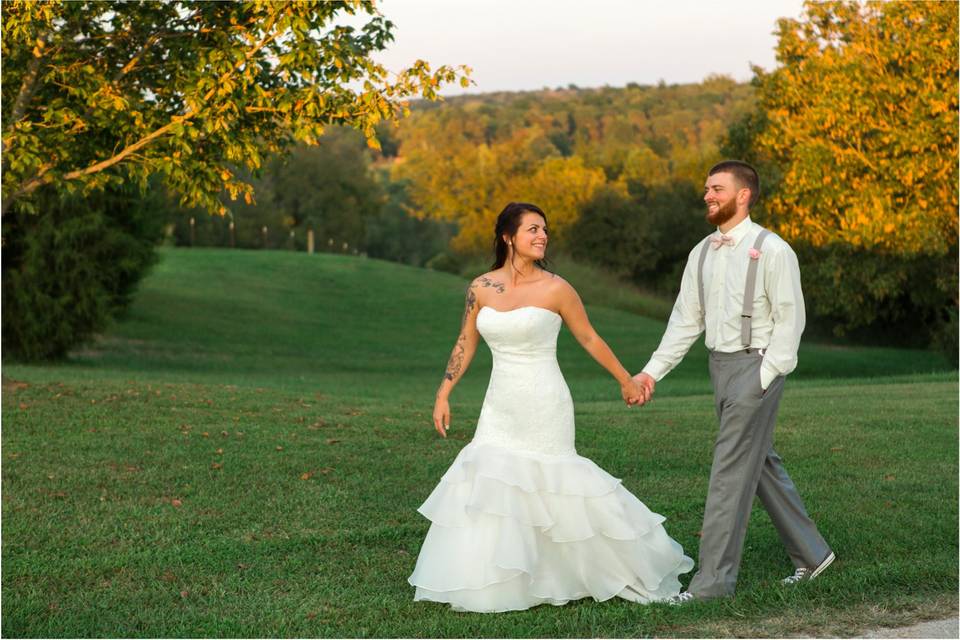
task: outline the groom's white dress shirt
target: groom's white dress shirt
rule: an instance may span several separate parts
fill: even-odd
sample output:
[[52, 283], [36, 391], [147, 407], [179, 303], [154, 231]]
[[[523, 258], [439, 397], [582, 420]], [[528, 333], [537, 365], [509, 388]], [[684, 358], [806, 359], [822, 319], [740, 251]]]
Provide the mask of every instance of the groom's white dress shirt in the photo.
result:
[[[681, 287], [661, 343], [643, 370], [658, 382], [679, 363], [702, 332], [706, 330], [705, 343], [710, 351], [735, 352], [746, 348], [741, 339], [741, 318], [747, 271], [751, 259], [750, 250], [762, 228], [748, 217], [724, 235], [733, 239], [734, 245], [723, 244], [708, 249], [703, 271], [706, 314], [701, 313], [698, 286], [698, 266], [702, 244], [721, 235], [719, 229], [701, 242], [690, 252], [682, 278]], [[805, 310], [801, 288], [799, 265], [795, 254], [787, 243], [774, 234], [769, 234], [761, 246], [753, 307], [751, 348], [765, 349], [761, 370], [761, 384], [764, 390], [778, 375], [786, 375], [795, 369], [800, 338], [805, 325]]]

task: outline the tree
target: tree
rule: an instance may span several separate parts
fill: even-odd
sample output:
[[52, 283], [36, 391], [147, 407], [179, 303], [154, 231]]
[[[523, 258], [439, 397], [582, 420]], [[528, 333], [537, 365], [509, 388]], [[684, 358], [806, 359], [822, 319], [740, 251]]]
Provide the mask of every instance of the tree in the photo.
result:
[[756, 142], [784, 170], [779, 189], [766, 204], [780, 234], [789, 240], [803, 239], [818, 247], [834, 242], [854, 247], [885, 250], [897, 255], [945, 255], [957, 239], [958, 15], [956, 3], [870, 2], [809, 2], [802, 18], [779, 20], [777, 58], [782, 66], [768, 73], [755, 66], [760, 105], [767, 123]]
[[955, 345], [951, 357], [955, 362], [957, 290], [958, 17], [955, 3], [879, 3], [828, 2], [807, 4], [803, 18], [779, 20], [777, 54], [781, 66], [770, 73], [754, 67], [759, 109], [744, 116], [729, 129], [724, 145], [725, 153], [757, 164], [765, 183], [760, 217], [795, 245], [800, 259], [808, 302], [816, 323], [824, 323], [839, 335], [853, 331], [866, 337], [902, 342], [909, 338]]
[[[252, 187], [237, 176], [236, 166], [258, 169], [266, 152], [282, 152], [297, 140], [313, 145], [328, 126], [338, 123], [358, 129], [376, 146], [375, 126], [383, 120], [394, 120], [407, 111], [406, 99], [415, 95], [434, 100], [441, 85], [457, 80], [467, 86], [469, 69], [443, 66], [434, 71], [422, 60], [393, 77], [370, 57], [392, 41], [392, 23], [377, 13], [372, 0], [325, 2], [314, 0], [219, 2], [39, 2], [16, 0], [4, 4], [2, 30], [3, 215], [15, 204], [26, 211], [36, 210], [33, 194], [46, 185], [60, 191], [87, 193], [130, 180], [144, 187], [150, 174], [161, 174], [167, 187], [181, 196], [183, 206], [201, 206], [212, 212], [226, 213], [219, 193], [252, 200]], [[371, 19], [360, 29], [336, 23], [344, 14], [371, 14]]]
[[711, 230], [704, 220], [702, 200], [695, 186], [688, 183], [670, 183], [651, 187], [639, 181], [630, 181], [626, 190], [621, 185], [599, 189], [581, 208], [581, 214], [570, 232], [571, 248], [574, 258], [600, 266], [631, 280], [644, 289], [675, 296], [690, 249]]
[[106, 328], [110, 317], [127, 308], [139, 280], [156, 259], [155, 245], [161, 234], [161, 219], [152, 199], [142, 197], [135, 185], [111, 186], [83, 198], [78, 194], [57, 195], [53, 190], [42, 190], [37, 194], [39, 214], [33, 215], [11, 215], [3, 219], [2, 232], [4, 240], [2, 342], [7, 355], [23, 360], [44, 360], [62, 357], [72, 347]]
[[318, 241], [325, 245], [332, 238], [339, 248], [345, 241], [350, 248], [363, 249], [366, 232], [366, 220], [380, 212], [383, 205], [381, 189], [370, 168], [361, 135], [349, 129], [338, 127], [329, 129], [318, 146], [299, 145], [287, 158], [276, 158], [269, 162], [266, 170], [272, 193], [266, 206], [283, 214], [286, 230], [313, 228]]

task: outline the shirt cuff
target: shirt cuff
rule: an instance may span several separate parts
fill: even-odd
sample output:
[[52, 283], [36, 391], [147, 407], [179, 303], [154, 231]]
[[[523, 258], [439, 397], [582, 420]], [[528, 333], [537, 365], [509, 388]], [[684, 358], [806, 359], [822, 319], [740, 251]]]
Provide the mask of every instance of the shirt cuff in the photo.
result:
[[765, 359], [761, 365], [761, 370], [760, 374], [761, 382], [761, 388], [765, 391], [777, 376], [781, 374], [770, 364], [769, 365]]
[[656, 361], [655, 359], [651, 359], [641, 371], [651, 376], [655, 381], [659, 382], [670, 370], [670, 366], [664, 363]]

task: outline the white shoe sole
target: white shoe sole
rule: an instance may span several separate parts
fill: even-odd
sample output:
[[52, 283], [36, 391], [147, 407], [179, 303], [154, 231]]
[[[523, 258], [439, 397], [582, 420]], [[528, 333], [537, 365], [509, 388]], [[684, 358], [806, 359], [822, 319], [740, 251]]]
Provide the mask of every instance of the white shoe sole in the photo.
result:
[[809, 579], [809, 580], [813, 580], [832, 564], [835, 559], [835, 555], [832, 551], [818, 567], [814, 570]]

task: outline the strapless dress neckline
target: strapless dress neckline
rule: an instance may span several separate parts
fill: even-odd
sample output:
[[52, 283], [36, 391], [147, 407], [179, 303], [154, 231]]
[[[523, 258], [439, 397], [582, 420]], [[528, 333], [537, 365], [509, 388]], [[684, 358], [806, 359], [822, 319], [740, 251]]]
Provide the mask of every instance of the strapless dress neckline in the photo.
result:
[[533, 305], [524, 305], [508, 310], [501, 310], [488, 306], [481, 307], [480, 312], [486, 309], [502, 314], [506, 314], [527, 309], [535, 309], [547, 312], [559, 317], [561, 315], [550, 309], [544, 307]]

